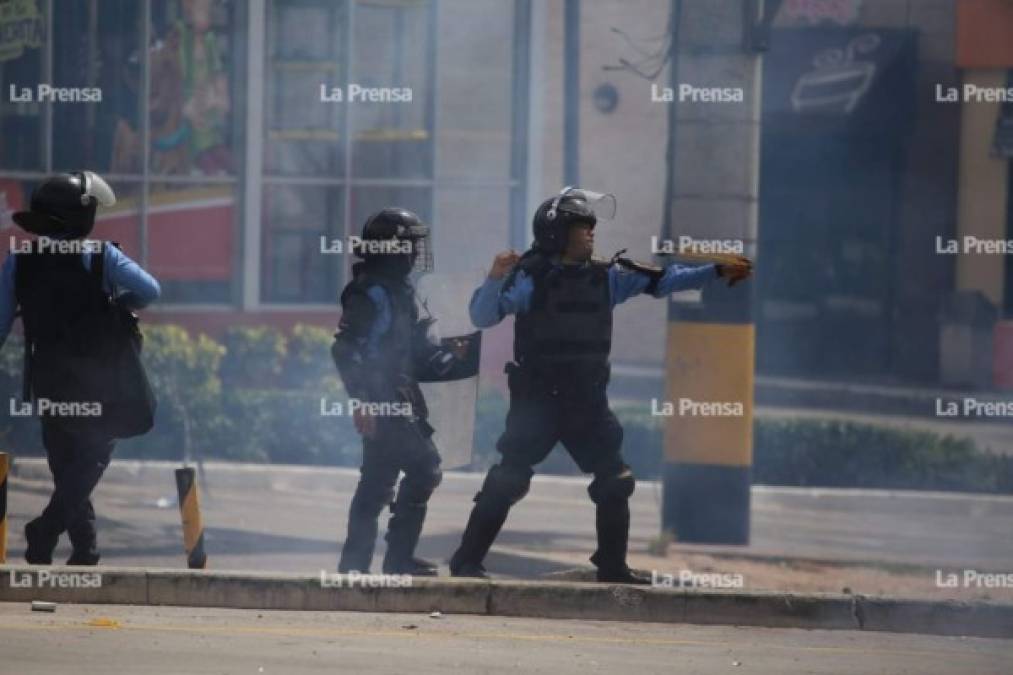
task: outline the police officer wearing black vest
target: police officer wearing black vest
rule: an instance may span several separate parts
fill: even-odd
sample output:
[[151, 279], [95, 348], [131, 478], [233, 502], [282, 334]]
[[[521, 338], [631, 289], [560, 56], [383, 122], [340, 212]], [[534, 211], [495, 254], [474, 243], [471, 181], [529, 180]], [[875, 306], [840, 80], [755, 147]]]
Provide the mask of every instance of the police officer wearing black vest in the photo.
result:
[[428, 242], [429, 229], [414, 212], [394, 206], [375, 213], [366, 222], [355, 251], [362, 260], [353, 266], [353, 279], [341, 293], [342, 314], [332, 353], [350, 399], [355, 399], [354, 423], [363, 440], [361, 475], [350, 506], [348, 530], [339, 561], [338, 572], [369, 572], [378, 530], [378, 516], [388, 504], [392, 513], [386, 533], [387, 549], [381, 566], [385, 574], [436, 575], [438, 566], [415, 556], [430, 497], [441, 481], [440, 456], [431, 438], [434, 430], [427, 421], [428, 411], [418, 382], [457, 379], [455, 368], [459, 363], [454, 352], [430, 341], [428, 331], [434, 320], [420, 311], [411, 275], [432, 270], [432, 257]]
[[139, 334], [132, 311], [155, 301], [161, 292], [158, 282], [114, 245], [86, 239], [94, 225], [97, 207], [115, 204], [114, 190], [97, 174], [85, 171], [51, 176], [33, 191], [29, 210], [15, 213], [12, 218], [22, 229], [39, 237], [8, 256], [0, 273], [0, 345], [8, 337], [16, 312], [20, 308], [26, 343], [25, 399], [34, 403], [34, 412], [41, 418], [42, 438], [54, 483], [52, 497], [41, 515], [25, 525], [28, 564], [50, 564], [59, 536], [66, 531], [73, 547], [68, 565], [95, 565], [99, 560], [94, 509], [90, 497], [111, 458], [116, 439], [145, 433], [153, 423], [154, 399], [139, 361]]
[[686, 266], [674, 264], [659, 269], [617, 256], [611, 260], [592, 259], [595, 226], [599, 217], [611, 218], [616, 210], [614, 197], [576, 188], [568, 188], [540, 205], [533, 218], [534, 246], [521, 257], [512, 251], [498, 254], [486, 281], [475, 293], [469, 306], [473, 324], [482, 329], [496, 324], [509, 314], [515, 314], [514, 362], [507, 364], [510, 404], [505, 429], [496, 446], [503, 459], [490, 469], [478, 494], [460, 544], [449, 564], [454, 576], [486, 577], [483, 561], [513, 505], [527, 493], [534, 466], [544, 460], [556, 443], [560, 441], [582, 471], [594, 475], [587, 492], [596, 506], [597, 551], [591, 556], [600, 582], [650, 583], [644, 576], [631, 571], [626, 562], [630, 517], [629, 502], [636, 480], [621, 456], [622, 428], [608, 405], [606, 387], [609, 379], [613, 308], [640, 293], [662, 299], [674, 291], [700, 287], [709, 280], [723, 276], [732, 283], [750, 275], [750, 264]]

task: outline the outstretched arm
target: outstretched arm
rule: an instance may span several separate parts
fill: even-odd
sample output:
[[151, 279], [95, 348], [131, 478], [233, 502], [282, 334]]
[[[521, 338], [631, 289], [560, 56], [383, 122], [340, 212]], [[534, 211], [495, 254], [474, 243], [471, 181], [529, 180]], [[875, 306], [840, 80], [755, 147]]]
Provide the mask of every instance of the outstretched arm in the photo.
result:
[[609, 278], [613, 305], [619, 304], [638, 294], [649, 292], [655, 297], [664, 297], [675, 291], [700, 288], [708, 281], [718, 276], [715, 265], [689, 266], [670, 264], [661, 270], [652, 288], [652, 274], [625, 268], [619, 265], [613, 265], [609, 270]]
[[745, 257], [729, 263], [700, 265], [696, 266], [673, 263], [652, 272], [641, 271], [620, 265], [613, 265], [609, 270], [613, 305], [619, 304], [640, 293], [648, 293], [657, 298], [662, 298], [674, 292], [700, 288], [710, 281], [719, 278], [727, 279], [730, 286], [752, 275], [752, 263]]

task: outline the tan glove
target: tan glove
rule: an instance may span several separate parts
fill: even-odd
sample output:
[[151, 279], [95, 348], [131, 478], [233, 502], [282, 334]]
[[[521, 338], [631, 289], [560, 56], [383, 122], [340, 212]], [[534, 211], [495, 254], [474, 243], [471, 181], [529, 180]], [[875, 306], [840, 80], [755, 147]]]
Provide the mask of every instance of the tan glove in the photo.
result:
[[753, 264], [751, 260], [743, 256], [734, 256], [734, 260], [717, 265], [717, 272], [720, 277], [728, 279], [728, 287], [733, 286], [737, 283], [752, 276], [753, 268]]

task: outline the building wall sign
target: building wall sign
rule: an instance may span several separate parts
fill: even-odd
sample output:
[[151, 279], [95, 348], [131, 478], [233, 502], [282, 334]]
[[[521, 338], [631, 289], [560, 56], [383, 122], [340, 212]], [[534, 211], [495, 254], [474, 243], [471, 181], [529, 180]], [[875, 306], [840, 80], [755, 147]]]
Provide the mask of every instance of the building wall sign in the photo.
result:
[[37, 49], [45, 42], [45, 25], [42, 14], [39, 10], [37, 0], [0, 0], [0, 62], [16, 59], [22, 55], [26, 49]]

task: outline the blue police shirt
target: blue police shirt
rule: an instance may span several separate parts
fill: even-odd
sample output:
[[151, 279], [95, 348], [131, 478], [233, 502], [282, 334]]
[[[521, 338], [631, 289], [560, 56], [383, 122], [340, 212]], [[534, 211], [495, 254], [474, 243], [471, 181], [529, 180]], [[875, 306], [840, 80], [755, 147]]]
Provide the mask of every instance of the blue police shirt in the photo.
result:
[[[486, 278], [485, 282], [473, 294], [469, 308], [471, 320], [477, 328], [487, 328], [497, 324], [507, 315], [524, 313], [528, 311], [534, 286], [532, 278], [523, 271], [518, 271], [514, 284], [504, 293], [503, 286], [508, 275], [500, 279]], [[712, 264], [697, 266], [687, 266], [674, 263], [666, 266], [652, 297], [660, 298], [677, 291], [700, 288], [709, 280], [716, 277], [716, 266]], [[650, 280], [648, 276], [613, 264], [608, 270], [610, 300], [613, 307], [646, 290]]]

